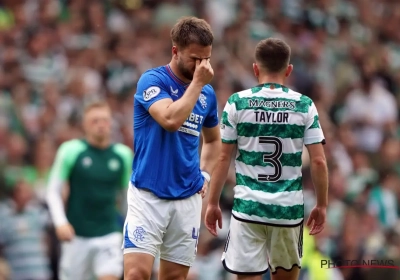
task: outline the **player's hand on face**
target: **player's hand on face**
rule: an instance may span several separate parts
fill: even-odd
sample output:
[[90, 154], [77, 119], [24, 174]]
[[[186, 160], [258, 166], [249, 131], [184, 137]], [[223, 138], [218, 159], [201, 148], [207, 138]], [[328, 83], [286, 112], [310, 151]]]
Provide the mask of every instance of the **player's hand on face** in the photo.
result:
[[213, 205], [209, 204], [206, 211], [205, 218], [205, 224], [210, 233], [214, 235], [215, 236], [217, 236], [217, 222], [219, 228], [222, 229], [222, 213], [220, 207], [217, 205]]
[[205, 179], [204, 182], [202, 189], [197, 193], [200, 194], [201, 194], [202, 199], [206, 196], [208, 188], [208, 184], [209, 184]]
[[321, 232], [324, 228], [326, 217], [326, 207], [314, 207], [311, 212], [308, 220], [306, 225], [311, 228], [309, 235], [315, 235]]
[[209, 59], [203, 59], [200, 61], [201, 60], [196, 60], [196, 66], [195, 71], [193, 77], [193, 81], [194, 83], [198, 83], [203, 86], [209, 83], [212, 79], [214, 75], [214, 72], [211, 66], [210, 61]]
[[70, 241], [74, 238], [75, 234], [75, 232], [72, 226], [73, 225], [67, 224], [56, 227], [56, 234], [59, 240], [62, 241]]

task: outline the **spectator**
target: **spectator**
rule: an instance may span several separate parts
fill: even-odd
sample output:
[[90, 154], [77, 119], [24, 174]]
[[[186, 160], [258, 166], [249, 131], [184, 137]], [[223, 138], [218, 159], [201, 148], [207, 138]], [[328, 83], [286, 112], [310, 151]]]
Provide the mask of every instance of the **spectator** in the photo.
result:
[[17, 181], [10, 193], [10, 198], [0, 204], [0, 243], [5, 258], [11, 269], [11, 279], [16, 280], [24, 280], [28, 279], [37, 280], [50, 279], [51, 271], [50, 273], [49, 260], [45, 240], [45, 228], [49, 223], [49, 217], [41, 206], [34, 203], [31, 188], [25, 181]]

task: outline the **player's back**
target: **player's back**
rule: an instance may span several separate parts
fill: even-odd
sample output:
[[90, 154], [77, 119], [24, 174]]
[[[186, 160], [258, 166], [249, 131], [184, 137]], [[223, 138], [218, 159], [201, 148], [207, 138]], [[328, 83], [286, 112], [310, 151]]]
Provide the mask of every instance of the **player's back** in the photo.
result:
[[[302, 186], [302, 153], [305, 140], [310, 145], [315, 134], [315, 142], [321, 142], [319, 123], [314, 104], [311, 99], [307, 97], [278, 84], [264, 84], [235, 94], [230, 97], [222, 117], [222, 129], [236, 133], [236, 135], [232, 134], [232, 139], [236, 138], [238, 150], [235, 162], [236, 174], [235, 198], [233, 211], [234, 215], [245, 220], [252, 220], [275, 224], [298, 224], [302, 221], [304, 213]], [[229, 143], [229, 132], [222, 132], [223, 141]]]

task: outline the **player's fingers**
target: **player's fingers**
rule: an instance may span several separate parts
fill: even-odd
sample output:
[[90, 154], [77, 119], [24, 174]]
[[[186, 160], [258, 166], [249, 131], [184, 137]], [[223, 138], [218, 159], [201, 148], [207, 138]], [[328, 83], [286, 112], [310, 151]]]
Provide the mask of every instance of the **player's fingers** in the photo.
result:
[[72, 240], [75, 236], [75, 232], [72, 226], [71, 226], [69, 230], [69, 235], [71, 239]]
[[66, 234], [62, 234], [60, 239], [63, 241], [71, 241], [72, 240], [71, 235], [70, 236], [67, 232]]
[[201, 196], [203, 199], [205, 195], [205, 190], [203, 186], [203, 189], [202, 189], [198, 192]]
[[315, 235], [319, 233], [323, 230], [323, 227], [317, 226], [316, 226], [310, 231], [310, 235]]
[[70, 241], [72, 240], [74, 235], [72, 231], [68, 231], [66, 237], [67, 240]]
[[207, 221], [206, 223], [206, 227], [210, 233], [214, 235], [215, 237], [216, 233], [215, 223], [211, 223]]
[[218, 220], [218, 226], [221, 230], [222, 228], [222, 220], [221, 216]]
[[314, 232], [315, 235], [320, 233], [321, 231], [322, 233], [323, 227], [317, 227]]
[[200, 66], [205, 69], [209, 69], [210, 68], [210, 64], [209, 64], [207, 59], [202, 59]]
[[[314, 225], [312, 231], [312, 235], [315, 235], [321, 232], [324, 228], [324, 226], [322, 225]], [[311, 232], [310, 233], [311, 235]]]
[[196, 68], [200, 65], [201, 61], [202, 60], [196, 59], [196, 66], [195, 64]]
[[311, 226], [313, 219], [311, 215], [310, 215], [308, 219], [306, 224], [307, 226]]
[[214, 227], [213, 225], [211, 233], [215, 236], [217, 237], [218, 233], [217, 235], [216, 225], [214, 223]]

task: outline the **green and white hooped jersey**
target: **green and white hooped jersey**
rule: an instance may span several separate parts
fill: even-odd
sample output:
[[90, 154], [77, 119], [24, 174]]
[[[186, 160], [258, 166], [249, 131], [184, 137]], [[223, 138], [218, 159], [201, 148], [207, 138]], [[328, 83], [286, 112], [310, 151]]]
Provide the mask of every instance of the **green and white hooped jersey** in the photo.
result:
[[304, 145], [319, 143], [325, 143], [324, 135], [320, 125], [317, 110], [311, 99], [303, 95], [278, 84], [264, 84], [234, 94], [229, 98], [222, 114], [221, 123], [221, 135], [223, 143], [237, 144], [237, 153], [235, 161], [236, 175], [236, 183], [233, 209], [232, 214], [238, 219], [247, 221], [277, 225], [288, 225], [292, 226], [301, 224], [304, 218], [304, 206], [302, 186], [302, 153]]

